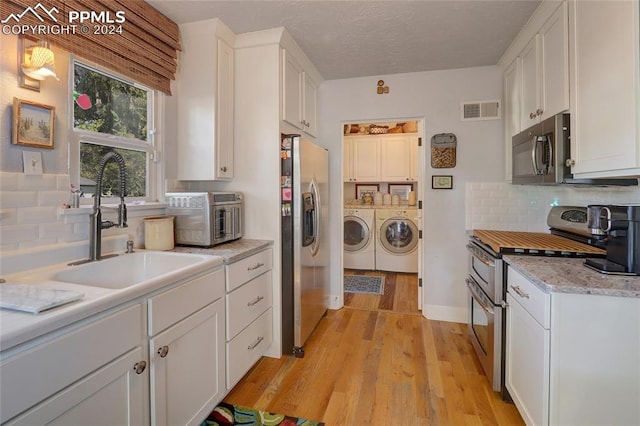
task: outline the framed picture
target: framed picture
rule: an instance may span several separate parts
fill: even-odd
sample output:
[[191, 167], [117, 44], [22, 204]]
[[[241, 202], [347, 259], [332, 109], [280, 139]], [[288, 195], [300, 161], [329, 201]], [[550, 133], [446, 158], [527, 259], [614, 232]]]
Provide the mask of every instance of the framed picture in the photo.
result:
[[54, 149], [54, 133], [55, 107], [29, 101], [14, 98], [13, 103], [13, 136], [12, 143], [18, 145], [23, 145], [35, 147]]
[[369, 194], [372, 200], [375, 194], [375, 193], [379, 191], [379, 184], [357, 184], [355, 185], [356, 195], [356, 199], [362, 199], [364, 195]]
[[432, 188], [435, 189], [452, 189], [453, 176], [451, 175], [432, 175]]
[[409, 193], [413, 190], [413, 184], [389, 184], [389, 192], [392, 196], [397, 195], [399, 196], [400, 200], [407, 201], [409, 197]]

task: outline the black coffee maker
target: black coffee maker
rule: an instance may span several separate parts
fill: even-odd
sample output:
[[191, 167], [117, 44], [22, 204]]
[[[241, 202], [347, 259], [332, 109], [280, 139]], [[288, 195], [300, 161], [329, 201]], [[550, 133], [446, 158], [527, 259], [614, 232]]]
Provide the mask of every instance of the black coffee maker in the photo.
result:
[[590, 258], [585, 261], [585, 265], [603, 273], [611, 274], [640, 275], [640, 205], [588, 205], [587, 216], [596, 214], [600, 216], [588, 218], [589, 223], [598, 225], [599, 231], [590, 225], [592, 232], [606, 234], [605, 240], [606, 258]]

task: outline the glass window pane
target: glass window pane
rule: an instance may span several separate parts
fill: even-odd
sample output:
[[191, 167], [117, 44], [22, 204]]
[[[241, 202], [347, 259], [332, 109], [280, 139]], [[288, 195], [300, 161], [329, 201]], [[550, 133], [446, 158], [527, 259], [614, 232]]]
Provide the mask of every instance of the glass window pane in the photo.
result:
[[[80, 143], [80, 188], [86, 197], [91, 197], [96, 191], [96, 182], [100, 164], [105, 154], [111, 151], [115, 151], [122, 156], [125, 162], [127, 177], [126, 186], [127, 196], [136, 197], [146, 197], [147, 156], [146, 152], [120, 148], [116, 148], [88, 143]], [[103, 174], [102, 193], [104, 197], [120, 197], [120, 180], [118, 166], [115, 161], [110, 161], [106, 166]]]
[[147, 141], [147, 91], [75, 63], [74, 68], [74, 128]]

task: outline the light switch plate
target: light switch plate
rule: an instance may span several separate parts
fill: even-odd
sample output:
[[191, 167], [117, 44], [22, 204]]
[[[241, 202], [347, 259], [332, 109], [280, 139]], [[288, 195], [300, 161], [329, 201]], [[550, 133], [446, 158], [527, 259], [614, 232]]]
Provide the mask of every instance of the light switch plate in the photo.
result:
[[27, 151], [23, 151], [23, 159], [24, 175], [43, 175], [42, 152]]

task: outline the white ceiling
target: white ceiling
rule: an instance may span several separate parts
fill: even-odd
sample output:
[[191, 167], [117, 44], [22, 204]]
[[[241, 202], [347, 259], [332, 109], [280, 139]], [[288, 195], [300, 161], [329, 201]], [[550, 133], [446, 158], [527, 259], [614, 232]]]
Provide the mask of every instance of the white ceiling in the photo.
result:
[[539, 0], [483, 0], [343, 1], [317, 1], [311, 0], [287, 1], [261, 0], [257, 1], [179, 0], [146, 0], [154, 7], [178, 24], [218, 17], [237, 34], [284, 26], [315, 65], [326, 80], [491, 65], [496, 63], [539, 4]]

